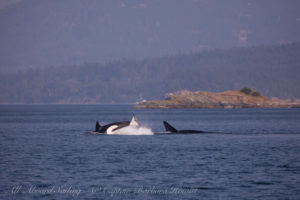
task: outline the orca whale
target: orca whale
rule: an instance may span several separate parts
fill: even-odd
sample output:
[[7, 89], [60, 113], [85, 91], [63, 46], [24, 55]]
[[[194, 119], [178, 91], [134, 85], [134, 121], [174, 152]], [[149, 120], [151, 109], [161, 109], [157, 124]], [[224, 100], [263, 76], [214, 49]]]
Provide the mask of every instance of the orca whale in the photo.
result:
[[98, 121], [96, 123], [95, 132], [105, 134], [114, 134], [115, 132], [116, 131], [129, 126], [140, 126], [139, 122], [136, 119], [134, 115], [133, 114], [131, 121], [127, 121], [117, 122], [111, 123], [103, 126], [102, 127]]
[[171, 134], [175, 133], [176, 134], [192, 134], [201, 133], [205, 133], [204, 131], [196, 130], [178, 130], [169, 124], [168, 122], [164, 121], [163, 122], [163, 123], [165, 127], [165, 129], [167, 133]]

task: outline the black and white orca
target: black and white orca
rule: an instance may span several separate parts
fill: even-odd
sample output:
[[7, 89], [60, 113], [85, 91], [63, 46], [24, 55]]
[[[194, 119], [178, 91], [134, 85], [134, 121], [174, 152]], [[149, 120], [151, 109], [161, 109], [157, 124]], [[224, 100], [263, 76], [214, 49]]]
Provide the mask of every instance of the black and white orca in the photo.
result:
[[169, 124], [168, 122], [164, 121], [163, 122], [163, 123], [165, 127], [166, 132], [164, 133], [171, 134], [191, 134], [204, 133], [208, 133], [203, 131], [197, 130], [178, 130]]
[[102, 126], [100, 124], [97, 120], [95, 130], [96, 133], [107, 134], [113, 134], [117, 131], [123, 128], [130, 126], [136, 126], [136, 127], [140, 126], [140, 124], [136, 119], [134, 115], [133, 114], [131, 121], [127, 121], [117, 122], [112, 123]]

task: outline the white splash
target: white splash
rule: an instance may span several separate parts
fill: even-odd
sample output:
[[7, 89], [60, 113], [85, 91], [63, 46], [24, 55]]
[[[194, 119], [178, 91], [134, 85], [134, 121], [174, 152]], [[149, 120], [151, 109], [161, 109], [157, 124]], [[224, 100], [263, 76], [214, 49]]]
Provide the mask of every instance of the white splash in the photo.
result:
[[146, 127], [140, 126], [128, 126], [113, 132], [113, 134], [118, 135], [152, 135], [154, 134], [151, 129]]

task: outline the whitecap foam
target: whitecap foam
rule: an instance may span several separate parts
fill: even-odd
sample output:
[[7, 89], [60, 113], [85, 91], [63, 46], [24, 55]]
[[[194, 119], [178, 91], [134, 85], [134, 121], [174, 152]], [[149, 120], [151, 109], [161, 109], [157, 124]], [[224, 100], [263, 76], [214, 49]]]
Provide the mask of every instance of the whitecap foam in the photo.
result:
[[125, 127], [114, 132], [113, 133], [113, 134], [118, 135], [152, 135], [154, 134], [151, 129], [146, 127], [140, 126], [128, 126], [126, 127]]

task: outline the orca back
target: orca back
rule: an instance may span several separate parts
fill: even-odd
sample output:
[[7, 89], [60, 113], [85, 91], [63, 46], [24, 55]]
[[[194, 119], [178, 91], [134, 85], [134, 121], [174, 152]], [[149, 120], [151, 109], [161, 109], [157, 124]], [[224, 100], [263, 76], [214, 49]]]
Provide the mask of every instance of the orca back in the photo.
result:
[[180, 133], [184, 133], [188, 134], [201, 133], [206, 133], [204, 131], [196, 130], [181, 130], [177, 132]]
[[130, 122], [129, 121], [125, 121], [123, 122], [116, 122], [112, 123], [102, 126], [100, 132], [107, 133], [108, 129], [110, 133], [111, 130], [112, 132], [124, 127], [129, 126]]
[[167, 132], [177, 133], [178, 131], [178, 130], [171, 126], [168, 122], [164, 121], [163, 122], [163, 123]]

